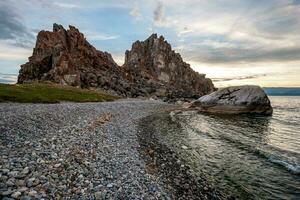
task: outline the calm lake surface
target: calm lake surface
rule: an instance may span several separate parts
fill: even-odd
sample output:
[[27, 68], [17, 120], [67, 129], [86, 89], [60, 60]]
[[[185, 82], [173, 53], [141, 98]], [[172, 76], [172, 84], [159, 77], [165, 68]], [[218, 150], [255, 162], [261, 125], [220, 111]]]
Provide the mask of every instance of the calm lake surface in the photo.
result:
[[192, 112], [184, 112], [171, 117], [180, 124], [181, 130], [176, 134], [170, 130], [164, 133], [169, 138], [173, 137], [172, 141], [175, 146], [180, 139], [184, 138], [184, 143], [179, 145], [185, 145], [183, 152], [186, 152], [186, 160], [189, 160], [196, 172], [203, 174], [209, 178], [217, 187], [226, 191], [239, 199], [300, 199], [300, 97], [286, 97], [278, 96], [274, 97], [270, 97], [274, 111], [273, 116], [268, 117], [264, 116], [243, 115], [241, 116], [222, 116], [199, 114]]

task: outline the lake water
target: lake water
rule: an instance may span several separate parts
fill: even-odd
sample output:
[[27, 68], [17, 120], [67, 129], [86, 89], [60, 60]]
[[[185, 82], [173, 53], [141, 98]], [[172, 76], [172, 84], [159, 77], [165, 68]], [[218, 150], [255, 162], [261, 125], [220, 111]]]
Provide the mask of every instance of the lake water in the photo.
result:
[[[198, 114], [194, 112], [186, 112], [172, 116], [179, 123], [181, 128], [179, 136], [184, 140], [186, 155], [186, 159], [191, 161], [193, 168], [197, 173], [205, 174], [217, 187], [226, 191], [239, 199], [300, 199], [300, 97], [278, 97], [270, 97], [274, 111], [273, 116], [255, 116], [251, 115], [229, 116], [221, 116], [202, 114]], [[169, 137], [173, 137], [174, 133], [168, 133]], [[176, 145], [176, 140], [174, 140], [174, 145]]]

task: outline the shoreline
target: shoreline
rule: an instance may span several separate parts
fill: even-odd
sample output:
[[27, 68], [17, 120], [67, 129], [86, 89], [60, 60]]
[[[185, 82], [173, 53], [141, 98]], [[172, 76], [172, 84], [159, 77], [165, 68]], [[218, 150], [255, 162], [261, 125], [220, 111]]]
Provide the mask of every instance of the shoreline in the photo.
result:
[[[0, 104], [0, 129], [1, 133], [0, 138], [0, 198], [5, 199], [29, 199], [52, 198], [93, 199], [175, 199], [225, 199], [218, 191], [214, 190], [202, 179], [198, 179], [192, 175], [187, 167], [182, 167], [183, 163], [177, 163], [177, 157], [173, 152], [150, 135], [145, 135], [142, 130], [148, 131], [141, 126], [149, 116], [176, 108], [178, 106], [157, 101], [133, 100], [119, 100], [121, 101], [98, 103], [71, 103], [49, 104], [20, 104], [8, 103]], [[151, 159], [144, 156], [143, 151], [150, 143], [154, 151], [154, 157], [158, 162], [159, 166], [151, 165]], [[176, 173], [174, 177], [174, 168]]]
[[213, 199], [217, 200], [230, 199], [235, 199], [226, 195], [221, 191], [213, 187], [206, 178], [195, 174], [191, 168], [180, 157], [176, 151], [169, 148], [160, 138], [158, 134], [162, 131], [161, 127], [153, 126], [152, 121], [154, 121], [157, 115], [166, 115], [166, 112], [162, 113], [156, 113], [140, 120], [139, 125], [139, 133], [140, 151], [141, 155], [145, 161], [147, 171], [158, 179], [171, 196], [171, 199]]

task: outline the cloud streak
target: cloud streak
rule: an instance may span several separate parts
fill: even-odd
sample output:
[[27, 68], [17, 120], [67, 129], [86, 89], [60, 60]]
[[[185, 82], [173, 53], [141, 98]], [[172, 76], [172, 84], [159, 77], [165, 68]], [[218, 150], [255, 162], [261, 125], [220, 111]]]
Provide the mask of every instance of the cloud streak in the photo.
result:
[[12, 84], [17, 82], [17, 75], [15, 74], [8, 74], [0, 73], [0, 83]]
[[65, 3], [55, 2], [52, 4], [61, 8], [70, 9], [80, 8], [80, 6], [76, 4]]
[[225, 78], [214, 78], [212, 79], [214, 83], [215, 82], [223, 82], [237, 80], [242, 80], [255, 79], [259, 77], [264, 77], [268, 75], [265, 74], [256, 74], [258, 75], [244, 76], [233, 77]]

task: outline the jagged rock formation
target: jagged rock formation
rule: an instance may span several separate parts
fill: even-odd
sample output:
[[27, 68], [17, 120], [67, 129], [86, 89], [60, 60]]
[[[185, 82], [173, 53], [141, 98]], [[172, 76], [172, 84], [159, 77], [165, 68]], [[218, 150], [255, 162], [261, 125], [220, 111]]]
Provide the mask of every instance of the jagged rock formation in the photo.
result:
[[33, 54], [29, 59], [29, 62], [21, 66], [18, 78], [18, 83], [22, 83], [38, 81], [49, 81], [61, 84], [83, 87], [99, 87], [115, 91], [121, 95], [126, 95], [125, 89], [130, 87], [124, 77], [124, 73], [120, 67], [116, 64], [109, 53], [96, 50], [92, 45], [88, 43], [83, 34], [76, 28], [72, 26], [69, 26], [69, 30], [65, 30], [61, 25], [53, 24], [53, 32], [45, 31], [39, 32]]
[[183, 61], [179, 53], [175, 53], [170, 44], [161, 36], [158, 38], [156, 34], [152, 34], [149, 38], [142, 42], [138, 41], [133, 44], [130, 51], [126, 51], [124, 68], [126, 69], [128, 78], [133, 81], [138, 85], [148, 89], [154, 91], [159, 95], [166, 96], [178, 96], [187, 98], [196, 97], [213, 92], [215, 89], [213, 84], [210, 79], [205, 78], [205, 74], [200, 74], [191, 69], [190, 65]]
[[180, 55], [172, 50], [170, 44], [166, 42], [162, 36], [158, 38], [155, 33], [143, 42], [138, 41], [133, 44], [131, 50], [126, 52], [126, 57], [125, 64], [121, 67], [116, 64], [109, 53], [96, 50], [92, 45], [88, 43], [83, 34], [75, 27], [69, 25], [69, 30], [65, 30], [61, 25], [53, 24], [53, 32], [47, 31], [42, 31], [38, 34], [35, 48], [32, 55], [27, 63], [21, 66], [18, 78], [18, 83], [39, 82], [49, 81], [51, 82], [85, 88], [97, 88], [111, 91], [118, 95], [130, 97], [145, 96], [150, 96], [165, 97], [169, 99], [182, 98], [194, 98], [211, 92], [215, 89], [210, 79], [205, 78], [205, 75], [193, 71], [188, 64], [183, 61]]
[[196, 108], [204, 112], [218, 113], [231, 114], [250, 113], [270, 115], [272, 114], [273, 110], [271, 106], [270, 100], [261, 87], [252, 85], [245, 85], [243, 86], [234, 86], [221, 89], [208, 95], [203, 96], [197, 100], [193, 102], [190, 106], [192, 108]]

